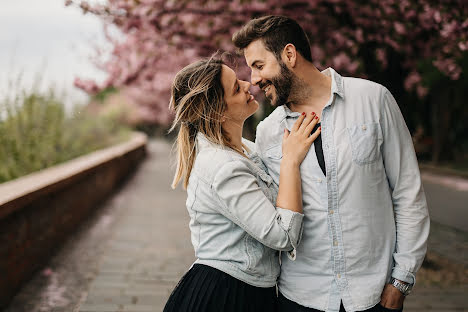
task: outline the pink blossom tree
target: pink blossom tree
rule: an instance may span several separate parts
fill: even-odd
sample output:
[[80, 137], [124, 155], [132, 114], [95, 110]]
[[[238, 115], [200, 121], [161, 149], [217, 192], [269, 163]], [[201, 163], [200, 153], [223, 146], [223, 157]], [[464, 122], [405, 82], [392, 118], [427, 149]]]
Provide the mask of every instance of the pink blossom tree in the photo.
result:
[[[468, 7], [463, 0], [443, 0], [439, 1], [421, 0], [316, 0], [312, 1], [276, 0], [170, 0], [109, 0], [104, 4], [90, 4], [83, 0], [66, 0], [66, 4], [81, 7], [84, 12], [99, 15], [106, 23], [116, 26], [124, 36], [124, 40], [118, 40], [109, 35], [109, 39], [113, 44], [112, 57], [99, 65], [108, 73], [108, 78], [101, 86], [90, 80], [76, 79], [76, 85], [92, 95], [111, 86], [125, 91], [139, 110], [143, 121], [163, 124], [172, 120], [167, 108], [170, 86], [173, 76], [181, 67], [198, 58], [208, 56], [217, 50], [232, 51], [231, 35], [251, 18], [271, 14], [288, 16], [297, 20], [309, 35], [313, 60], [316, 66], [321, 69], [331, 66], [343, 74], [365, 77], [384, 83], [399, 98], [401, 94], [414, 92], [423, 101], [433, 86], [424, 79], [426, 72], [435, 70], [447, 81], [459, 81], [463, 75], [461, 60], [468, 54]], [[248, 79], [248, 68], [240, 66], [238, 71]]]

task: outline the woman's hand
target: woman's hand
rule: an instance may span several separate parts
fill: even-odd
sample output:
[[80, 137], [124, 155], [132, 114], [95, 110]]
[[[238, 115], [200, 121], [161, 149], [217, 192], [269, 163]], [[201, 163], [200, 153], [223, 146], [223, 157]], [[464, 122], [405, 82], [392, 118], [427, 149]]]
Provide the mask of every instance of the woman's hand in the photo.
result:
[[281, 160], [279, 190], [276, 205], [282, 208], [297, 212], [302, 213], [302, 195], [300, 171], [299, 167], [306, 155], [313, 141], [317, 138], [321, 130], [320, 126], [312, 135], [310, 135], [319, 120], [315, 113], [312, 113], [307, 116], [304, 112], [294, 124], [290, 133], [286, 128], [283, 138], [282, 148], [283, 156]]
[[294, 124], [290, 132], [285, 128], [282, 145], [283, 161], [290, 163], [293, 165], [298, 166], [302, 163], [311, 145], [321, 132], [321, 126], [311, 135], [311, 133], [315, 126], [319, 121], [318, 116], [314, 113], [307, 115], [303, 112]]

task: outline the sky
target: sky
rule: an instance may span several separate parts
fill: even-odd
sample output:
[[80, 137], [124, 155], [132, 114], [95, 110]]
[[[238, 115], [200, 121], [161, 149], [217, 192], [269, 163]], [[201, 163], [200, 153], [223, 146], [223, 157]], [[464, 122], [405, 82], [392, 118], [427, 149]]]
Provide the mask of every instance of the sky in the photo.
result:
[[17, 77], [21, 71], [23, 77], [21, 86], [29, 88], [39, 75], [42, 81], [40, 89], [45, 90], [52, 86], [59, 91], [65, 91], [67, 103], [79, 102], [84, 103], [87, 98], [86, 94], [73, 86], [74, 77], [91, 78], [99, 82], [105, 80], [106, 74], [95, 67], [90, 60], [95, 44], [106, 47], [106, 41], [103, 34], [102, 22], [96, 17], [90, 14], [84, 15], [81, 10], [75, 7], [65, 7], [64, 0], [0, 0], [0, 98], [4, 95], [7, 90], [8, 82]]

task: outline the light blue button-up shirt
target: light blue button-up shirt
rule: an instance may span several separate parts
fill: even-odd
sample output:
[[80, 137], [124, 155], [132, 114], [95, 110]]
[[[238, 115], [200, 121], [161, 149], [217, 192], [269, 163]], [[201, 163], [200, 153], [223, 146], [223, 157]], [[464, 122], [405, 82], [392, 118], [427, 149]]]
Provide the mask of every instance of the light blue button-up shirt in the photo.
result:
[[[287, 298], [301, 305], [324, 311], [339, 311], [341, 300], [347, 312], [369, 309], [380, 301], [381, 292], [391, 276], [410, 283], [415, 283], [415, 273], [421, 265], [425, 255], [429, 228], [429, 218], [418, 166], [410, 134], [395, 100], [386, 88], [376, 83], [362, 79], [343, 77], [330, 68], [322, 72], [332, 78], [331, 97], [321, 114], [322, 142], [326, 167], [326, 176], [322, 173], [313, 147], [311, 148], [301, 166], [304, 218], [302, 241], [298, 247], [295, 262], [283, 255], [281, 273], [278, 284], [280, 292]], [[290, 129], [299, 115], [282, 105], [258, 125], [256, 143], [257, 151], [267, 167], [270, 175], [278, 183], [282, 153], [281, 146], [284, 127]]]

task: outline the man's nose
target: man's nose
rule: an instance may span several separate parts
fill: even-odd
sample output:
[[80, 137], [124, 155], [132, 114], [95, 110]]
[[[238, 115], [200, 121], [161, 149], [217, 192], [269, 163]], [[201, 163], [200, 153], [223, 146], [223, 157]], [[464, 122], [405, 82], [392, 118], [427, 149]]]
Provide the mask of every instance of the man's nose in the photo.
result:
[[260, 76], [254, 72], [252, 72], [251, 75], [251, 81], [252, 85], [258, 86], [258, 83], [262, 80]]

